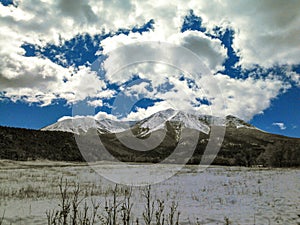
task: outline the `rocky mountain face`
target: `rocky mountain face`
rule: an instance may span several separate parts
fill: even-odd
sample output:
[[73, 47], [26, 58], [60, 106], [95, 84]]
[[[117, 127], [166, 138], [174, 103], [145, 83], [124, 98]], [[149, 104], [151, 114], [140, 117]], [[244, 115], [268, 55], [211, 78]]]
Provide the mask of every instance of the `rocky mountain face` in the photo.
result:
[[[33, 159], [63, 160], [70, 161], [89, 161], [108, 160], [112, 157], [121, 161], [159, 163], [157, 162], [181, 163], [189, 149], [194, 150], [192, 156], [187, 159], [189, 163], [198, 164], [201, 160], [204, 153], [213, 157], [213, 153], [206, 153], [206, 147], [210, 141], [210, 135], [215, 126], [226, 128], [224, 139], [220, 146], [220, 150], [214, 159], [212, 164], [236, 166], [257, 166], [255, 165], [282, 167], [300, 166], [300, 139], [288, 137], [267, 133], [233, 116], [228, 116], [224, 119], [206, 115], [199, 115], [168, 109], [154, 114], [140, 121], [132, 122], [113, 121], [108, 119], [96, 120], [91, 117], [72, 118], [63, 120], [39, 130], [29, 130], [16, 128], [0, 127], [0, 159], [24, 160]], [[127, 144], [136, 143], [140, 149], [133, 148]]]
[[76, 134], [85, 134], [90, 129], [96, 129], [100, 134], [111, 133], [120, 133], [130, 129], [139, 130], [139, 136], [141, 137], [146, 136], [151, 133], [158, 130], [166, 130], [166, 124], [168, 123], [173, 125], [175, 131], [179, 136], [182, 129], [193, 129], [203, 133], [208, 134], [212, 125], [227, 126], [233, 126], [237, 128], [245, 127], [251, 129], [256, 129], [255, 127], [233, 116], [228, 116], [225, 118], [220, 118], [208, 115], [197, 115], [172, 109], [168, 109], [156, 113], [140, 121], [117, 121], [106, 119], [97, 120], [92, 117], [78, 117], [65, 119], [41, 129], [43, 131], [59, 131], [70, 132]]

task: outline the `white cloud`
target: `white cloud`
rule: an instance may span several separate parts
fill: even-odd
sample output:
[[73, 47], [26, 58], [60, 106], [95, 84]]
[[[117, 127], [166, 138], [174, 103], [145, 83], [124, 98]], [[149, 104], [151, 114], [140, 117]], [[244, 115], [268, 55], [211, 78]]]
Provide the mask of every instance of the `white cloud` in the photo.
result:
[[[235, 79], [228, 76], [219, 74], [215, 77], [221, 90], [223, 97], [224, 98], [220, 98], [220, 96], [215, 96], [213, 88], [207, 87], [208, 91], [212, 90], [208, 97], [209, 98], [214, 97], [211, 108], [215, 112], [230, 114], [237, 116], [242, 119], [249, 120], [255, 115], [261, 113], [270, 106], [272, 100], [276, 98], [279, 94], [285, 91], [290, 87], [289, 85], [271, 75], [266, 78], [256, 79], [250, 77], [246, 79]], [[222, 99], [225, 99], [226, 110], [222, 110]]]
[[93, 118], [97, 119], [95, 120], [109, 119], [114, 120], [118, 120], [116, 116], [115, 118], [115, 116], [111, 114], [107, 114], [106, 112], [98, 112]]
[[222, 68], [222, 63], [225, 61], [226, 57], [226, 51], [224, 47], [221, 44], [220, 40], [207, 37], [205, 34], [195, 31], [186, 31], [183, 33], [178, 34], [172, 36], [171, 39], [174, 43], [189, 49], [190, 50], [196, 54], [203, 59], [203, 62], [213, 71], [221, 70]]
[[286, 128], [285, 124], [281, 122], [275, 122], [277, 123], [272, 123], [273, 126], [277, 126], [281, 129], [279, 130], [285, 130]]
[[60, 122], [64, 120], [72, 119], [83, 118], [88, 117], [92, 118], [92, 116], [83, 116], [78, 115], [74, 116], [64, 116], [58, 119], [57, 122]]
[[17, 99], [22, 97], [26, 97], [25, 101], [32, 102], [41, 102], [46, 105], [50, 104], [53, 99], [58, 98], [54, 95], [59, 91], [57, 87], [62, 81], [64, 76], [68, 76], [69, 70], [59, 66], [51, 62], [50, 60], [32, 57], [33, 58], [25, 57], [16, 54], [12, 59], [8, 56], [0, 58], [0, 90], [5, 92], [5, 96], [13, 99]]
[[211, 1], [174, 1], [170, 2], [154, 1], [98, 1], [94, 0], [84, 1], [77, 0], [73, 1], [68, 0], [50, 1], [36, 1], [29, 0], [18, 2], [18, 8], [0, 6], [0, 12], [1, 20], [0, 25], [16, 32], [18, 37], [22, 37], [22, 41], [28, 41], [34, 43], [42, 43], [58, 41], [59, 36], [66, 38], [71, 37], [78, 33], [88, 32], [92, 34], [101, 32], [102, 28], [108, 31], [120, 28], [126, 28], [145, 23], [151, 19], [155, 19], [155, 31], [150, 38], [166, 42], [173, 35], [179, 33], [183, 18], [187, 14], [188, 10], [193, 9], [195, 13], [203, 18], [203, 24], [209, 28], [219, 25], [229, 26], [235, 30], [234, 46], [241, 56], [241, 62], [243, 66], [250, 66], [254, 64], [269, 66], [276, 64], [295, 64], [300, 63], [299, 36], [299, 29], [300, 16], [298, 12], [300, 1], [289, 1], [284, 4], [279, 0], [253, 1], [241, 1], [232, 3], [230, 0], [226, 0], [221, 3], [217, 0]]
[[60, 96], [64, 95], [64, 93], [72, 93], [74, 97], [68, 98], [69, 102], [74, 102], [78, 101], [83, 100], [88, 97], [94, 97], [98, 95], [102, 90], [106, 88], [106, 84], [98, 77], [96, 72], [95, 71], [91, 71], [90, 68], [82, 66], [79, 69], [73, 76], [68, 77], [68, 81], [66, 82], [61, 85], [61, 94]]
[[[94, 97], [100, 94], [100, 93], [106, 86], [104, 82], [100, 80], [96, 73], [85, 67], [81, 67], [77, 72], [76, 70], [70, 71], [69, 69], [61, 67], [47, 59], [43, 59], [36, 57], [25, 57], [16, 55], [13, 62], [11, 58], [1, 58], [2, 64], [0, 70], [0, 90], [4, 92], [5, 96], [13, 100], [17, 100], [21, 98], [25, 101], [30, 103], [33, 102], [41, 103], [42, 106], [49, 105], [54, 99], [61, 98], [66, 99], [68, 103], [70, 103], [85, 99], [87, 97]], [[63, 82], [65, 78], [67, 81]], [[7, 64], [12, 64], [8, 66]]]
[[169, 108], [173, 108], [175, 109], [170, 103], [166, 101], [161, 101], [163, 102], [156, 102], [153, 106], [146, 108], [148, 109], [141, 108], [137, 108], [137, 110], [138, 111], [129, 113], [127, 117], [122, 120], [129, 121], [135, 121], [140, 120], [144, 118], [148, 117], [153, 114], [159, 111], [161, 111]]
[[57, 122], [58, 122], [69, 119], [86, 118], [86, 117], [91, 118], [97, 120], [108, 119], [115, 120], [119, 120], [114, 115], [108, 114], [105, 112], [99, 112], [95, 115], [80, 115], [68, 116], [64, 116], [58, 119]]
[[[187, 31], [183, 33], [177, 33], [172, 35], [161, 44], [161, 47], [155, 45], [156, 41], [163, 41], [158, 39], [157, 31], [144, 33], [142, 34], [131, 33], [127, 35], [122, 34], [104, 39], [101, 43], [104, 54], [113, 54], [113, 59], [117, 54], [125, 56], [120, 56], [118, 61], [108, 58], [104, 64], [107, 72], [109, 73], [108, 78], [112, 80], [112, 75], [115, 76], [113, 79], [120, 79], [117, 81], [122, 82], [130, 78], [132, 73], [125, 72], [128, 74], [122, 73], [117, 74], [116, 67], [121, 69], [122, 65], [127, 65], [135, 59], [138, 60], [142, 60], [146, 56], [150, 59], [155, 59], [158, 63], [163, 61], [164, 58], [171, 58], [181, 60], [180, 64], [176, 64], [175, 66], [186, 68], [189, 62], [184, 63], [184, 55], [187, 55], [186, 51], [190, 51], [197, 55], [200, 59], [211, 71], [213, 73], [222, 68], [222, 64], [226, 58], [226, 51], [219, 40], [210, 38], [202, 33], [194, 31]], [[152, 69], [157, 67], [148, 64], [133, 65], [140, 73], [141, 69], [146, 74], [157, 72]], [[141, 44], [146, 41], [154, 41], [153, 45], [143, 45], [143, 48], [138, 48], [132, 44], [134, 43]], [[174, 69], [168, 66], [168, 69], [163, 72], [169, 75], [173, 73]], [[115, 72], [110, 72], [112, 66]], [[175, 45], [179, 48], [174, 50]], [[166, 43], [173, 44], [168, 46]], [[123, 46], [132, 46], [127, 48]]]
[[[60, 43], [60, 39], [68, 39], [79, 33], [86, 32], [90, 34], [101, 33], [102, 29], [113, 32], [120, 28], [130, 28], [134, 26], [143, 24], [151, 19], [155, 21], [155, 30], [143, 34], [131, 33], [127, 36], [122, 34], [103, 40], [101, 44], [106, 54], [125, 44], [147, 41], [157, 41], [173, 43], [186, 47], [201, 57], [212, 73], [221, 68], [226, 56], [226, 51], [219, 40], [210, 38], [201, 33], [194, 31], [179, 32], [184, 17], [190, 9], [203, 18], [203, 24], [210, 30], [216, 26], [231, 27], [235, 32], [233, 46], [241, 58], [240, 64], [245, 68], [250, 67], [257, 64], [264, 68], [276, 65], [300, 64], [299, 32], [300, 15], [299, 11], [300, 1], [288, 1], [283, 3], [277, 0], [255, 1], [244, 1], [234, 2], [227, 0], [221, 2], [217, 0], [209, 1], [136, 1], [127, 0], [121, 1], [98, 1], [94, 0], [82, 1], [78, 0], [40, 1], [27, 0], [18, 2], [18, 7], [11, 6], [5, 7], [0, 3], [0, 90], [9, 98], [15, 101], [19, 99], [29, 102], [39, 102], [43, 105], [51, 104], [54, 99], [63, 98], [72, 103], [90, 96], [92, 105], [102, 105], [102, 98], [110, 98], [116, 94], [114, 90], [108, 90], [103, 80], [87, 68], [81, 67], [77, 72], [73, 67], [65, 68], [41, 57], [23, 57], [24, 51], [20, 46], [25, 42], [43, 46], [47, 43]], [[146, 86], [136, 85], [131, 91], [140, 92], [149, 97], [163, 98], [165, 102], [157, 103], [149, 109], [149, 113], [162, 109], [170, 105], [188, 110], [195, 109], [205, 113], [213, 112], [232, 114], [248, 120], [270, 106], [271, 100], [277, 97], [283, 91], [289, 88], [288, 84], [271, 75], [266, 78], [259, 78], [235, 79], [228, 76], [219, 74], [215, 76], [220, 86], [228, 107], [224, 110], [223, 98], [219, 96], [215, 83], [207, 77], [184, 75], [196, 81], [198, 86], [203, 88], [199, 90], [188, 88], [187, 82], [178, 80], [181, 71], [161, 64], [148, 64], [127, 68], [120, 73], [107, 77], [108, 81], [121, 84], [132, 78], [132, 73], [138, 73], [142, 79], [148, 79], [152, 81], [153, 92], [147, 92]], [[183, 58], [181, 54], [161, 49], [163, 56], [177, 58], [177, 64], [193, 71], [197, 69], [195, 65], [189, 68], [189, 62]], [[213, 104], [209, 107], [205, 105], [195, 106], [195, 97], [207, 97]], [[287, 77], [299, 86], [299, 74], [287, 71]], [[160, 91], [159, 87], [166, 83], [171, 83], [174, 87], [166, 92]], [[141, 57], [147, 53], [151, 54], [158, 53], [149, 48], [139, 52]], [[130, 114], [132, 118], [144, 115], [143, 109], [139, 109], [137, 113]], [[133, 56], [129, 54], [120, 64], [113, 64], [114, 69]], [[204, 88], [208, 93], [203, 93]]]
[[300, 74], [298, 74], [295, 72], [291, 71], [287, 71], [287, 76], [294, 82], [295, 82], [296, 85], [300, 87]]
[[227, 25], [235, 30], [234, 48], [239, 51], [241, 58], [241, 66], [248, 67], [257, 64], [267, 67], [270, 67], [275, 64], [283, 65], [286, 64], [300, 64], [299, 34], [300, 30], [299, 24], [300, 20], [299, 10], [300, 6], [300, 1], [289, 1], [284, 4], [279, 0], [274, 0], [258, 1], [260, 0], [231, 2], [230, 0], [221, 1], [203, 1], [200, 3], [190, 1], [190, 7], [194, 9], [195, 13], [199, 15], [203, 15], [204, 24], [212, 28], [214, 25], [223, 24]]
[[[153, 92], [143, 92], [143, 97], [156, 98], [162, 99], [164, 101], [157, 102], [152, 106], [147, 109], [139, 108], [137, 112], [133, 112], [128, 115], [128, 119], [141, 119], [163, 109], [170, 108], [204, 114], [219, 116], [225, 116], [231, 114], [247, 121], [251, 120], [254, 115], [261, 113], [271, 105], [271, 101], [277, 97], [281, 93], [288, 89], [289, 85], [275, 78], [274, 76], [270, 75], [266, 78], [260, 79], [255, 79], [251, 77], [244, 79], [235, 79], [225, 75], [217, 74], [214, 81], [207, 77], [201, 78], [195, 82], [200, 88], [193, 89], [188, 87], [188, 85], [185, 80], [180, 80], [175, 78], [169, 79], [169, 83], [174, 86], [166, 92], [160, 92], [159, 89], [154, 89]], [[206, 99], [211, 103], [210, 105], [200, 104], [196, 100], [195, 98]], [[140, 84], [138, 88], [144, 88], [145, 84]], [[126, 90], [126, 92], [130, 96], [130, 89]], [[219, 92], [218, 88], [222, 89]], [[137, 86], [133, 89], [136, 90]]]
[[85, 23], [97, 23], [97, 16], [89, 3], [84, 1], [78, 0], [59, 0], [58, 3], [58, 7], [60, 10], [63, 16], [69, 16], [73, 19], [78, 23], [80, 24]]
[[87, 102], [90, 106], [99, 107], [103, 106], [103, 101], [101, 99], [98, 99], [94, 100], [90, 100]]

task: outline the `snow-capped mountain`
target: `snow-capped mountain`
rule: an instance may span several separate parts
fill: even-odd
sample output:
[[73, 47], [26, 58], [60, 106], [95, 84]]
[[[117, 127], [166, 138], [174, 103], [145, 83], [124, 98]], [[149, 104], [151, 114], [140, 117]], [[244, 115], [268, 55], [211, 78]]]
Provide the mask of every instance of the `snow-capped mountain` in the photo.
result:
[[[300, 166], [300, 139], [287, 137], [264, 132], [238, 118], [231, 116], [220, 118], [208, 115], [201, 115], [168, 109], [154, 114], [129, 126], [124, 122], [107, 119], [96, 120], [92, 117], [63, 118], [56, 123], [44, 128], [40, 131], [15, 128], [0, 127], [0, 158], [16, 160], [38, 159], [80, 161], [86, 161], [81, 152], [73, 134], [81, 134], [87, 132], [81, 141], [89, 150], [88, 160], [94, 161], [111, 160], [111, 156], [101, 153], [103, 147], [119, 160], [124, 162], [155, 163], [168, 160], [169, 155], [174, 154], [169, 163], [180, 163], [186, 150], [190, 146], [194, 148], [194, 153], [189, 162], [193, 164], [199, 164], [210, 140], [210, 129], [217, 125], [226, 126], [226, 133], [220, 147], [218, 154], [213, 163], [218, 165], [241, 166], [263, 165], [280, 167], [285, 166]], [[97, 128], [102, 145], [90, 138], [89, 128]], [[151, 149], [148, 141], [142, 140], [159, 140], [163, 137], [159, 144]], [[195, 141], [194, 130], [199, 130], [199, 138]], [[137, 142], [133, 134], [141, 139], [141, 142]], [[133, 145], [125, 145], [132, 141]], [[164, 137], [162, 131], [166, 131]], [[123, 139], [129, 141], [124, 143]], [[151, 133], [151, 138], [147, 135]]]
[[210, 130], [209, 124], [207, 124], [200, 120], [198, 116], [188, 113], [171, 109], [166, 109], [168, 110], [161, 111], [154, 114], [147, 118], [142, 120], [135, 125], [136, 128], [137, 126], [140, 130], [140, 136], [144, 136], [157, 130], [162, 129], [166, 129], [166, 123], [169, 122], [172, 126], [177, 134], [179, 134], [181, 130], [181, 129], [186, 128], [194, 129], [204, 133], [208, 134]]
[[247, 123], [244, 121], [234, 116], [230, 115], [229, 115], [227, 116], [226, 117], [225, 125], [228, 126], [226, 127], [231, 126], [237, 128], [242, 128], [257, 129], [257, 128], [248, 123]]
[[[87, 132], [89, 129], [93, 128], [97, 129], [99, 133], [119, 133], [131, 129], [137, 130], [139, 136], [145, 136], [155, 131], [162, 129], [167, 129], [167, 122], [173, 128], [177, 135], [180, 133], [182, 129], [186, 128], [193, 129], [206, 134], [210, 133], [210, 126], [215, 125], [238, 128], [245, 128], [256, 129], [256, 128], [240, 119], [233, 116], [228, 116], [225, 118], [221, 118], [209, 115], [198, 115], [172, 109], [167, 109], [153, 114], [150, 116], [140, 121], [130, 122], [117, 121], [109, 119], [105, 119], [97, 120], [92, 117], [80, 117], [63, 119], [42, 129], [42, 130], [57, 131], [64, 131], [78, 134]], [[131, 126], [127, 125], [131, 123]]]
[[59, 121], [53, 124], [46, 127], [42, 128], [42, 130], [47, 131], [61, 131], [75, 133], [77, 134], [86, 133], [89, 129], [94, 128], [98, 130], [98, 132], [103, 133], [116, 133], [121, 132], [127, 129], [128, 129], [128, 127], [125, 123], [108, 119], [96, 120], [94, 118], [90, 117], [79, 117], [77, 118], [70, 118]]

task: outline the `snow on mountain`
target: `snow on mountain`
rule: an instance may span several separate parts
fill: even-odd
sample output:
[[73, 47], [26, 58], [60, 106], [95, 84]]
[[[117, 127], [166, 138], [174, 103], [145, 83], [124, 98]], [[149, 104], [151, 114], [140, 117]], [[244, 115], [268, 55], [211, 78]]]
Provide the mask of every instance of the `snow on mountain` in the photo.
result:
[[229, 116], [226, 116], [226, 126], [229, 127], [227, 126], [232, 126], [238, 129], [239, 128], [244, 128], [257, 129], [257, 128], [236, 117], [231, 115], [227, 115]]
[[114, 121], [109, 119], [97, 120], [91, 117], [80, 117], [76, 118], [70, 118], [58, 121], [58, 122], [48, 126], [42, 129], [42, 130], [47, 131], [47, 130], [52, 131], [61, 131], [74, 133], [78, 134], [82, 133], [86, 133], [90, 128], [95, 128], [101, 133], [107, 133], [109, 132], [114, 133], [121, 132], [127, 129], [128, 127], [126, 124], [118, 121]]
[[172, 109], [166, 109], [168, 110], [161, 111], [156, 113], [145, 119], [144, 119], [137, 123], [137, 125], [141, 128], [145, 128], [149, 130], [151, 132], [160, 129], [164, 128], [165, 124], [165, 122], [172, 118], [176, 113], [176, 111]]
[[116, 120], [107, 119], [104, 119], [100, 120], [96, 120], [98, 127], [97, 125], [98, 130], [100, 129], [105, 132], [116, 133], [122, 132], [128, 129], [130, 129], [130, 123], [133, 123], [130, 121], [131, 122], [114, 121]]
[[47, 131], [60, 131], [76, 133], [78, 134], [83, 132], [87, 132], [88, 129], [96, 127], [96, 123], [94, 119], [90, 117], [81, 117], [77, 118], [70, 118], [61, 120], [53, 124], [46, 127], [42, 128], [42, 130]]
[[210, 126], [214, 125], [217, 126], [222, 126], [238, 128], [244, 128], [255, 129], [259, 129], [234, 116], [230, 115], [229, 115], [225, 117], [224, 118], [215, 116], [207, 115], [199, 115], [199, 119]]
[[186, 113], [179, 111], [169, 120], [175, 122], [179, 121], [183, 127], [197, 130], [207, 134], [209, 133], [210, 129], [209, 125], [206, 124], [200, 120], [198, 116], [192, 114]]
[[183, 128], [195, 129], [206, 134], [210, 133], [210, 126], [214, 125], [238, 128], [245, 128], [256, 129], [255, 127], [249, 124], [244, 121], [233, 116], [227, 116], [226, 118], [222, 118], [209, 115], [199, 115], [171, 109], [167, 109], [153, 114], [149, 117], [137, 122], [132, 122], [117, 121], [109, 119], [105, 119], [97, 120], [92, 117], [78, 117], [72, 118], [72, 117], [60, 119], [58, 122], [41, 129], [44, 130], [61, 131], [70, 132], [78, 134], [87, 132], [91, 128], [96, 128], [101, 133], [118, 133], [130, 129], [130, 127], [136, 127], [139, 131], [139, 135], [143, 136], [160, 129], [166, 129], [167, 121], [172, 126], [177, 134], [179, 134]]
[[168, 110], [161, 111], [156, 113], [145, 119], [141, 121], [136, 124], [138, 127], [145, 131], [139, 135], [144, 136], [154, 131], [161, 129], [166, 129], [166, 122], [170, 122], [173, 126], [174, 127], [176, 132], [178, 133], [180, 132], [182, 128], [188, 128], [197, 130], [204, 133], [208, 134], [210, 130], [209, 125], [199, 120], [198, 116], [184, 112], [171, 109], [166, 109]]

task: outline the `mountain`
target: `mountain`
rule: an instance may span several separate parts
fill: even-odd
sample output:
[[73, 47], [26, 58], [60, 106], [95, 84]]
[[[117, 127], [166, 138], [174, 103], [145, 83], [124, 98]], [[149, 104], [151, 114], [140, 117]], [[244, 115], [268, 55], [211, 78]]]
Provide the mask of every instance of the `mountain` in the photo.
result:
[[163, 129], [166, 130], [167, 126], [166, 127], [167, 121], [172, 126], [176, 134], [176, 140], [178, 140], [182, 129], [187, 128], [196, 130], [203, 133], [208, 134], [210, 131], [209, 123], [204, 123], [206, 122], [201, 121], [199, 117], [195, 115], [171, 109], [166, 109], [168, 110], [161, 111], [154, 114], [149, 117], [138, 122], [132, 127], [139, 130], [139, 136], [143, 137], [157, 130]]
[[208, 115], [197, 115], [172, 109], [168, 109], [166, 110], [160, 111], [140, 121], [132, 121], [128, 122], [124, 121], [117, 121], [106, 119], [97, 120], [92, 117], [88, 117], [68, 118], [57, 122], [41, 129], [44, 131], [59, 131], [70, 132], [76, 134], [81, 134], [86, 133], [89, 129], [94, 128], [100, 133], [119, 133], [125, 131], [130, 128], [137, 131], [136, 135], [140, 137], [146, 136], [153, 132], [161, 129], [166, 130], [166, 124], [169, 123], [173, 128], [178, 137], [182, 129], [186, 128], [193, 129], [206, 134], [209, 134], [211, 125], [232, 126], [236, 128], [240, 128], [242, 127], [252, 129], [258, 129], [243, 121], [233, 116], [228, 116], [224, 119]]
[[[106, 119], [96, 120], [91, 117], [82, 117], [65, 119], [39, 130], [29, 130], [17, 128], [0, 127], [0, 159], [24, 160], [33, 159], [40, 159], [74, 161], [83, 161], [87, 159], [93, 161], [110, 160], [112, 156], [120, 161], [157, 163], [167, 159], [172, 163], [181, 163], [184, 158], [188, 149], [192, 147], [194, 151], [187, 163], [196, 164], [200, 162], [208, 144], [217, 140], [210, 140], [212, 131], [216, 126], [225, 126], [226, 132], [218, 154], [212, 163], [218, 165], [241, 166], [249, 166], [258, 165], [280, 167], [300, 166], [300, 139], [287, 137], [264, 132], [236, 117], [232, 116], [221, 118], [208, 115], [200, 115], [169, 109], [156, 113], [140, 121], [130, 122], [130, 126], [125, 122]], [[89, 132], [96, 128], [97, 132]], [[88, 151], [80, 151], [83, 147]], [[162, 140], [156, 146], [157, 140]], [[102, 144], [98, 144], [100, 139]], [[109, 156], [105, 153], [110, 152]], [[209, 153], [209, 157], [213, 156]]]
[[94, 128], [95, 128], [101, 133], [116, 133], [121, 132], [127, 129], [129, 128], [127, 127], [125, 123], [108, 119], [96, 120], [94, 118], [90, 117], [81, 117], [77, 118], [70, 118], [62, 120], [41, 129], [43, 131], [57, 131], [70, 132], [75, 134], [79, 134], [86, 133], [89, 129]]

